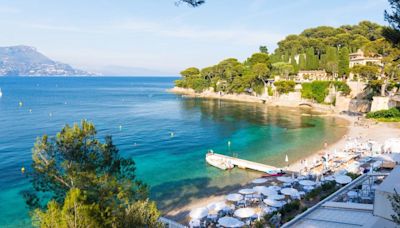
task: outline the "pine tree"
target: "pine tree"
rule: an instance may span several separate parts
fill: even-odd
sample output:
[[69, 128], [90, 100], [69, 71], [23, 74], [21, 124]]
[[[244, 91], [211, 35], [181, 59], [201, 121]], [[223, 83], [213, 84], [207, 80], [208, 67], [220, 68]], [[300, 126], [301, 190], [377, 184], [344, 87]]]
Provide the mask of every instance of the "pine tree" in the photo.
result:
[[349, 74], [349, 51], [347, 47], [343, 47], [345, 48], [341, 48], [339, 52], [339, 64], [338, 62], [339, 68], [338, 73], [341, 78], [344, 75], [348, 76]]

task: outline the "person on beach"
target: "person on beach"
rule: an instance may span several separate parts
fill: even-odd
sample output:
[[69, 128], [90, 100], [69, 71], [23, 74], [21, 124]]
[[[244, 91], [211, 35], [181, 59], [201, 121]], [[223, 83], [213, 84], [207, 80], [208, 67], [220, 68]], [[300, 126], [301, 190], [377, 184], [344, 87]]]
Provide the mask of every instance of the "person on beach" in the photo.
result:
[[328, 146], [328, 144], [326, 140], [324, 143], [324, 148], [326, 149]]

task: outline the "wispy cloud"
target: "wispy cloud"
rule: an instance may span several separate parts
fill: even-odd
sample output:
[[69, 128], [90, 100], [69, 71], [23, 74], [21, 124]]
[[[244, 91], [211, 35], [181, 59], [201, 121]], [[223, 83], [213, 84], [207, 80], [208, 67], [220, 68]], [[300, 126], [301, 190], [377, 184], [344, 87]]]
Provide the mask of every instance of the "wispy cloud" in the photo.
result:
[[190, 26], [191, 27], [167, 23], [161, 23], [139, 20], [132, 20], [121, 23], [116, 23], [116, 25], [111, 27], [120, 30], [124, 30], [128, 32], [144, 32], [159, 36], [187, 39], [208, 42], [223, 42], [228, 41], [236, 44], [251, 45], [265, 43], [275, 43], [284, 37], [285, 35], [269, 31], [255, 29], [243, 28], [232, 26], [234, 28], [222, 28], [214, 29], [202, 27]]
[[71, 33], [94, 33], [111, 34], [116, 31], [124, 33], [146, 33], [157, 36], [167, 38], [188, 39], [203, 42], [228, 42], [240, 45], [257, 45], [265, 43], [270, 44], [274, 44], [284, 37], [284, 34], [277, 33], [263, 30], [255, 29], [243, 28], [231, 26], [233, 28], [221, 28], [215, 29], [203, 27], [190, 26], [190, 27], [181, 25], [170, 21], [167, 23], [159, 23], [151, 21], [139, 19], [129, 19], [131, 20], [120, 21], [98, 27], [90, 27], [70, 25], [59, 25], [40, 23], [21, 24], [22, 26], [42, 30], [55, 31]]

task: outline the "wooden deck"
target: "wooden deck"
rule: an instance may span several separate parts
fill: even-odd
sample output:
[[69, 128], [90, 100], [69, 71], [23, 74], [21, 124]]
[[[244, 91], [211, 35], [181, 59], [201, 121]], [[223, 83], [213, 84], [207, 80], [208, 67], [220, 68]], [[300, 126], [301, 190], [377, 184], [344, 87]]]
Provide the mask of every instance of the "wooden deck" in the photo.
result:
[[240, 168], [245, 169], [249, 169], [262, 172], [274, 171], [279, 170], [279, 168], [272, 166], [267, 165], [246, 160], [228, 156], [220, 154], [213, 153], [207, 155], [213, 157], [213, 159], [218, 159], [230, 162], [233, 165]]

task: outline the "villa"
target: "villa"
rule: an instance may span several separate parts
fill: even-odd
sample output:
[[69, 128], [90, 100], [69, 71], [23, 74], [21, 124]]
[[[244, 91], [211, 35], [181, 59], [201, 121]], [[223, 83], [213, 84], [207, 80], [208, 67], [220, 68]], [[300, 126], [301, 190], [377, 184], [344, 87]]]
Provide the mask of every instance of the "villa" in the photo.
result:
[[371, 57], [369, 57], [365, 56], [363, 51], [359, 49], [358, 50], [358, 51], [354, 53], [351, 53], [349, 54], [350, 58], [349, 67], [351, 68], [355, 66], [356, 65], [367, 65], [368, 63], [377, 65], [381, 65], [382, 63], [382, 57], [379, 55]]

